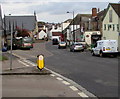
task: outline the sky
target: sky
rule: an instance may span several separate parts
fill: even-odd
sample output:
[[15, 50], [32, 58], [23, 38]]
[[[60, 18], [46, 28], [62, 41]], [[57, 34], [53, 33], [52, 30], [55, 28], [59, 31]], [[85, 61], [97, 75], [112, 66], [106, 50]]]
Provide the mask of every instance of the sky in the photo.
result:
[[[40, 21], [48, 22], [53, 23], [60, 23], [68, 19], [72, 19], [73, 13], [72, 13], [74, 10], [75, 16], [78, 14], [91, 14], [91, 9], [97, 7], [95, 8], [100, 8], [98, 9], [102, 10], [106, 8], [107, 8], [108, 4], [111, 3], [117, 3], [120, 1], [118, 0], [0, 0], [0, 4], [2, 8], [3, 15], [10, 15], [8, 14], [15, 15], [33, 15], [35, 10], [37, 16], [37, 20]], [[66, 13], [67, 11], [72, 12], [70, 13]]]

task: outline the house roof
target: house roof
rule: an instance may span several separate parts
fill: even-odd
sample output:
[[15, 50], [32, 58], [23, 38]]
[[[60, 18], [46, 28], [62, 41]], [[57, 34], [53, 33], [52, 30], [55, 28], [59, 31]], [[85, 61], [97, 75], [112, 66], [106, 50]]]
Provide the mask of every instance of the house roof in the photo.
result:
[[65, 23], [73, 21], [71, 20], [73, 19], [69, 19], [65, 21], [63, 22]]
[[119, 17], [120, 17], [120, 3], [110, 3], [110, 4], [113, 8]]
[[101, 11], [97, 14], [98, 18], [102, 20], [106, 12], [106, 9], [105, 9]]
[[10, 23], [14, 24], [15, 28], [17, 25], [17, 27], [25, 29], [32, 31], [35, 27], [36, 20], [36, 16], [5, 16], [4, 19], [5, 17], [4, 21], [5, 19], [6, 28], [9, 29], [9, 23]]
[[[91, 14], [77, 14], [77, 15], [74, 19], [74, 25], [79, 25], [81, 21], [88, 21], [89, 18], [91, 18]], [[73, 25], [73, 19], [72, 22], [71, 21], [70, 25]]]
[[109, 3], [109, 4], [104, 15], [102, 20], [104, 20], [105, 17], [107, 13], [110, 6], [112, 6], [112, 7], [118, 16], [120, 17], [120, 3]]

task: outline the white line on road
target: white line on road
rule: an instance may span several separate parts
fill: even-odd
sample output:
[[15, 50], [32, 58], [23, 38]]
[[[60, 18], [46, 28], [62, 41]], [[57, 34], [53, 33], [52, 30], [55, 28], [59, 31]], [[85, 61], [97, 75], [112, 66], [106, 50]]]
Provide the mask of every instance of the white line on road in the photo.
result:
[[66, 85], [70, 85], [70, 83], [66, 81], [62, 81], [62, 83]]
[[74, 86], [68, 86], [74, 91], [78, 91], [78, 89]]
[[21, 59], [25, 59], [27, 58], [23, 58], [23, 57], [18, 55], [14, 53], [12, 53], [13, 55], [20, 58]]
[[80, 95], [82, 97], [88, 97], [85, 93], [81, 92], [79, 92], [78, 95]]
[[49, 76], [56, 77], [54, 76], [56, 75], [52, 74]]
[[29, 65], [19, 60], [17, 61], [19, 62], [28, 67], [29, 67]]
[[60, 80], [64, 80], [62, 78], [58, 77], [55, 79]]
[[36, 66], [38, 65], [28, 60], [22, 60], [25, 62], [32, 65], [32, 66]]

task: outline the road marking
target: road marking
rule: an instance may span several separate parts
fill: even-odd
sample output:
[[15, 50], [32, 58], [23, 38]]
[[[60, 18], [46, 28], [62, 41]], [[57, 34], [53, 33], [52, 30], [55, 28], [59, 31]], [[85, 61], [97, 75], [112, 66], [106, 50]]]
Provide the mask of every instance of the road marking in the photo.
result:
[[66, 81], [62, 81], [62, 83], [64, 83], [66, 85], [70, 85], [70, 83]]
[[54, 76], [56, 75], [52, 74], [49, 76], [56, 77]]
[[62, 78], [58, 77], [55, 79], [60, 80], [64, 80]]
[[78, 91], [78, 89], [74, 86], [68, 86], [74, 91]]
[[78, 95], [80, 95], [82, 97], [88, 97], [85, 93], [81, 92], [79, 92]]
[[32, 65], [33, 66], [37, 66], [37, 64], [30, 62], [32, 61], [26, 60], [22, 60], [25, 62]]
[[[18, 55], [14, 53], [12, 53], [13, 55], [20, 58], [21, 59], [25, 59], [27, 58], [23, 58], [23, 57]], [[10, 53], [10, 52], [9, 51], [9, 53]]]
[[19, 62], [28, 67], [29, 67], [29, 65], [19, 60], [17, 61]]

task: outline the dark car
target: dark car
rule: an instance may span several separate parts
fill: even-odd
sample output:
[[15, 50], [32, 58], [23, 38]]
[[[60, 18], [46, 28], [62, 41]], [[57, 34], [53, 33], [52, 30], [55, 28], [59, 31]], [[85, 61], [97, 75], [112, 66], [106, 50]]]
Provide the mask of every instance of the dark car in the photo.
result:
[[52, 40], [52, 44], [55, 45], [59, 44], [59, 43], [58, 39], [53, 38], [55, 39]]
[[70, 47], [70, 51], [72, 52], [77, 51], [84, 51], [84, 45], [78, 42], [74, 42]]

